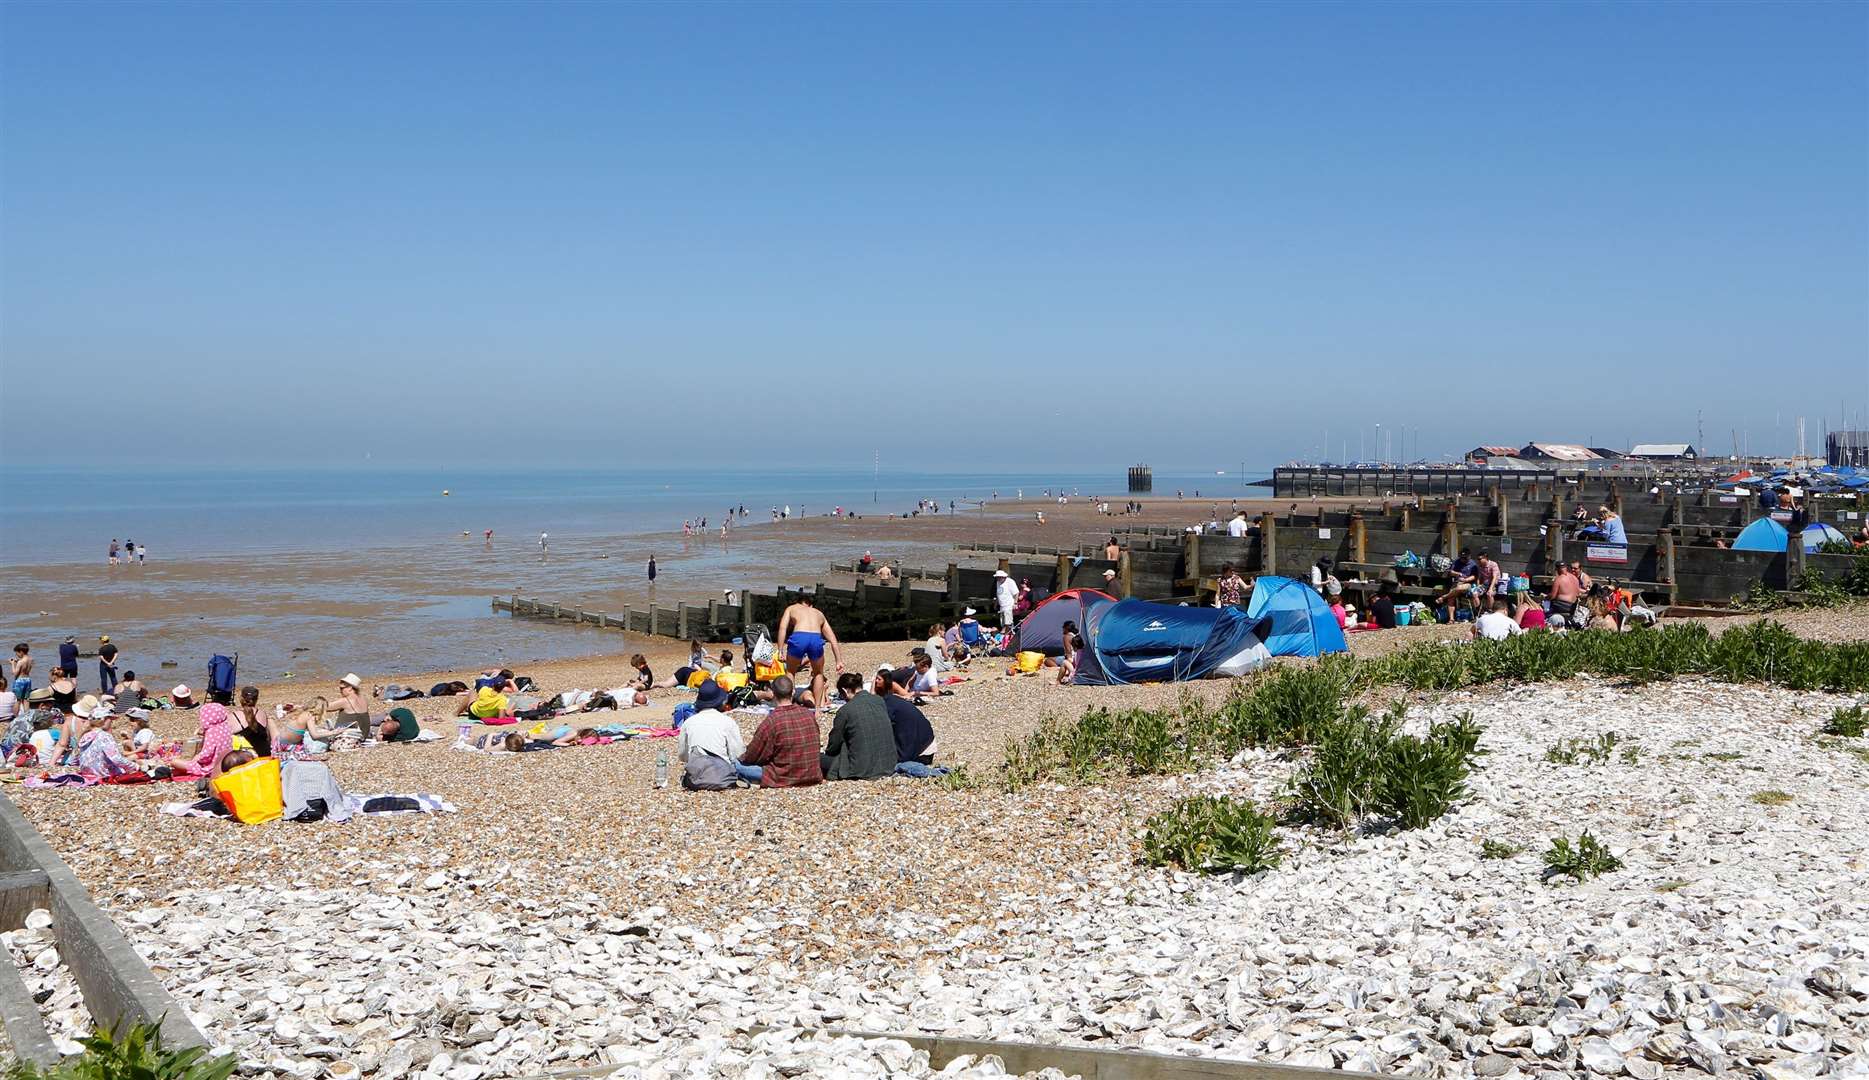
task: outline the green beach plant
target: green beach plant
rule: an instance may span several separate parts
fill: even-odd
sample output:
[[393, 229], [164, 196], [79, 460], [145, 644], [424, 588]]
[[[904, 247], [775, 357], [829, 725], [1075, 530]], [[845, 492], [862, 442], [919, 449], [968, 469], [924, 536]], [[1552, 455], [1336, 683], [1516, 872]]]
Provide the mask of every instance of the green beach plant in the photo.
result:
[[1579, 882], [1622, 868], [1623, 863], [1585, 829], [1574, 842], [1563, 836], [1555, 837], [1543, 857], [1549, 876], [1568, 876]]
[[1148, 818], [1142, 840], [1143, 858], [1155, 866], [1174, 866], [1193, 871], [1255, 873], [1276, 867], [1283, 856], [1272, 817], [1259, 811], [1250, 800], [1205, 795], [1182, 798], [1167, 810]]

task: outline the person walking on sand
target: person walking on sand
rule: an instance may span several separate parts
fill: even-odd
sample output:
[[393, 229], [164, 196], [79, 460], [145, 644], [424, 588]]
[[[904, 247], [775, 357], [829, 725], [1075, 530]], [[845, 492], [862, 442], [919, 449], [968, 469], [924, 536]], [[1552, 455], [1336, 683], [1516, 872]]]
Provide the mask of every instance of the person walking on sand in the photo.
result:
[[147, 546], [138, 545], [136, 548], [136, 558], [139, 565], [145, 561], [147, 553]]
[[787, 673], [794, 675], [808, 663], [811, 669], [811, 690], [813, 701], [825, 701], [824, 653], [828, 644], [837, 672], [844, 671], [840, 645], [828, 620], [815, 606], [811, 594], [803, 594], [783, 612], [778, 628], [778, 640], [785, 650]]
[[647, 578], [650, 586], [653, 588], [658, 572], [656, 557], [652, 554], [649, 558], [647, 565]]
[[118, 539], [113, 538], [109, 545], [108, 554], [108, 564], [112, 566], [119, 566], [120, 552], [121, 548]]
[[490, 549], [493, 535], [493, 530], [490, 528], [485, 530], [484, 535], [484, 543], [486, 548]]
[[542, 559], [548, 555], [548, 533], [542, 531], [538, 541]]

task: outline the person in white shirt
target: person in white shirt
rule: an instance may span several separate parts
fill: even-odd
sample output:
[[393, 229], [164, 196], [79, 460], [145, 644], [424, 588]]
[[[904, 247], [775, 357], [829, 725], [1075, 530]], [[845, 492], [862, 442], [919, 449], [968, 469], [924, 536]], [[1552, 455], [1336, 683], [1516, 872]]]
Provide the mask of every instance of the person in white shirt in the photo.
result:
[[1230, 538], [1242, 538], [1246, 536], [1248, 527], [1247, 520], [1243, 512], [1237, 512], [1229, 521], [1227, 525], [1227, 532]]
[[1504, 610], [1495, 608], [1484, 613], [1474, 622], [1472, 633], [1474, 637], [1500, 641], [1525, 632], [1518, 622], [1518, 600], [1514, 598], [1509, 600]]
[[676, 748], [678, 759], [686, 765], [692, 756], [698, 753], [710, 754], [734, 764], [738, 763], [746, 748], [738, 723], [730, 716], [720, 710], [727, 697], [717, 683], [710, 679], [701, 684], [696, 697], [696, 712], [682, 724]]
[[1002, 628], [1009, 629], [1015, 625], [1013, 614], [1017, 601], [1018, 587], [1004, 570], [996, 570], [994, 575], [995, 579], [995, 596]]

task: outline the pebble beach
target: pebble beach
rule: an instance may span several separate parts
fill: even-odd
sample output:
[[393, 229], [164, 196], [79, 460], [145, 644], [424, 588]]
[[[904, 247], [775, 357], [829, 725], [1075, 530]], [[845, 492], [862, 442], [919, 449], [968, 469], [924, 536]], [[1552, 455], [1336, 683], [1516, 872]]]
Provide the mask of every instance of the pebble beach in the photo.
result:
[[[477, 1080], [609, 1064], [604, 1076], [920, 1076], [939, 1072], [903, 1042], [839, 1040], [821, 1029], [1067, 1043], [1396, 1074], [1443, 1076], [1869, 1075], [1869, 835], [1869, 752], [1814, 733], [1844, 696], [1691, 680], [1639, 687], [1585, 679], [1407, 698], [1410, 729], [1468, 711], [1486, 728], [1469, 798], [1425, 830], [1279, 828], [1285, 862], [1255, 876], [1193, 874], [1141, 865], [1137, 838], [1147, 817], [1188, 793], [1226, 793], [1275, 804], [1294, 772], [1293, 757], [1256, 751], [1182, 775], [1004, 789], [898, 778], [797, 790], [694, 793], [652, 785], [659, 739], [512, 757], [453, 751], [452, 700], [411, 703], [444, 741], [335, 754], [330, 766], [347, 791], [436, 793], [458, 812], [254, 827], [158, 814], [172, 787], [8, 792], [93, 891], [202, 1030], [253, 1075]], [[1090, 706], [1172, 706], [1183, 692], [1218, 700], [1230, 685], [1066, 687], [977, 663], [970, 681], [928, 708], [946, 761], [989, 775], [1008, 739]], [[4, 936], [64, 1039], [84, 1030], [82, 1008], [42, 925]], [[1624, 866], [1585, 883], [1549, 877], [1539, 856], [1553, 838], [1590, 831]], [[614, 685], [622, 656], [525, 666], [546, 690]], [[1851, 607], [1784, 617], [1797, 632], [1844, 641], [1869, 634], [1869, 611]], [[1544, 755], [1560, 739], [1615, 734], [1621, 753], [1600, 764], [1553, 764]], [[1359, 653], [1461, 636], [1447, 627], [1354, 636]], [[848, 645], [850, 669], [901, 660], [908, 643]], [[998, 1076], [997, 1062], [968, 1060], [941, 1075]], [[684, 694], [658, 690], [644, 713], [663, 716]], [[308, 687], [266, 686], [264, 701], [301, 700]], [[686, 654], [669, 643], [649, 657], [660, 672]], [[157, 726], [179, 735], [193, 715], [166, 714]]]

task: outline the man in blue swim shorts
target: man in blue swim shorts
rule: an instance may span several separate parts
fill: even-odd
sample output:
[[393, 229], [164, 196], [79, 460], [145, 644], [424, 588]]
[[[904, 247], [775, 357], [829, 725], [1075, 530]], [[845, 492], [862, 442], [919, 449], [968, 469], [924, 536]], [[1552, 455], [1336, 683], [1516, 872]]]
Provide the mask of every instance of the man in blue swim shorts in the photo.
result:
[[824, 675], [824, 654], [828, 644], [837, 672], [844, 671], [839, 642], [827, 619], [815, 606], [810, 594], [802, 594], [783, 612], [778, 629], [778, 640], [784, 644], [787, 673], [796, 674], [808, 663], [811, 669], [811, 688], [814, 701], [824, 701], [827, 687]]

